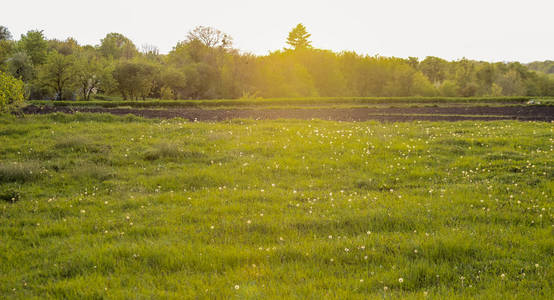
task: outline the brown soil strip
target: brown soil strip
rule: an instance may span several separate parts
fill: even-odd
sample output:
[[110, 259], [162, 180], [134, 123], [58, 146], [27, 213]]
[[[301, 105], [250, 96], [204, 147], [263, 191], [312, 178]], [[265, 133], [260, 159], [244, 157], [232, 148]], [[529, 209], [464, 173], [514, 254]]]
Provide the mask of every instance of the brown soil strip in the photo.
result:
[[554, 106], [509, 106], [497, 107], [477, 106], [455, 107], [418, 107], [396, 108], [344, 108], [290, 109], [283, 108], [261, 109], [213, 109], [207, 110], [194, 108], [186, 109], [161, 109], [109, 108], [85, 107], [63, 107], [30, 105], [23, 109], [23, 114], [45, 114], [58, 112], [67, 113], [81, 112], [86, 113], [108, 113], [116, 115], [124, 115], [131, 114], [148, 118], [181, 118], [200, 121], [221, 121], [239, 118], [252, 119], [315, 119], [345, 121], [363, 121], [370, 120], [393, 121], [409, 121], [418, 120], [441, 121], [484, 120], [506, 120], [539, 121], [554, 122]]

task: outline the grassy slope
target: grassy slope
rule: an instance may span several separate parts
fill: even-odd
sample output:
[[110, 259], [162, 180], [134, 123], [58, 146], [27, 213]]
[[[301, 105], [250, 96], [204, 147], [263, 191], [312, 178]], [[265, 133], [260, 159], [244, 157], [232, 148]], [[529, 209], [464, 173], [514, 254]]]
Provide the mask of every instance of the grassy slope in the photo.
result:
[[190, 123], [179, 120], [162, 121], [97, 115], [78, 114], [23, 117], [19, 119], [0, 115], [0, 199], [0, 263], [0, 293], [1, 297], [139, 298], [230, 297], [249, 298], [353, 298], [382, 297], [423, 298], [425, 293], [434, 297], [545, 298], [552, 296], [554, 239], [553, 234], [553, 127], [550, 123], [496, 122], [345, 123], [318, 121], [260, 121], [240, 120], [224, 123]]

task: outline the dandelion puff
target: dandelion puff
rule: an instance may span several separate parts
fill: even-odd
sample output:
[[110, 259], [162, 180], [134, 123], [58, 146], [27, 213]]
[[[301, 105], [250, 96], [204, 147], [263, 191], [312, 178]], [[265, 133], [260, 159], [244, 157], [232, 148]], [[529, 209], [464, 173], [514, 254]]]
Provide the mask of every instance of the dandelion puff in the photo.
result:
[[240, 288], [239, 285], [235, 285], [234, 287], [236, 291], [237, 290]]
[[399, 283], [403, 283], [404, 279], [403, 281], [403, 278], [400, 278], [398, 279]]

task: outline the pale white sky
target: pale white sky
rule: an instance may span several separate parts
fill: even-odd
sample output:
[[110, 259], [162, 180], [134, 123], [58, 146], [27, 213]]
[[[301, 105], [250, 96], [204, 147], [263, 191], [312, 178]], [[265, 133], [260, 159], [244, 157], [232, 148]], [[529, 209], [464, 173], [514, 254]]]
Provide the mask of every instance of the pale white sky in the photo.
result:
[[108, 32], [119, 32], [130, 38], [139, 47], [146, 43], [156, 45], [162, 53], [167, 53], [179, 40], [183, 40], [187, 31], [198, 25], [212, 26], [230, 34], [234, 39], [235, 47], [245, 52], [264, 54], [284, 47], [287, 34], [297, 23], [302, 22], [312, 35], [312, 40], [315, 47], [338, 51], [350, 49], [362, 54], [403, 57], [414, 56], [422, 58], [431, 55], [449, 59], [467, 58], [490, 61], [528, 61], [554, 59], [554, 0], [382, 0], [378, 1], [328, 0], [275, 0], [271, 1], [253, 0], [208, 0], [182, 1], [154, 0], [149, 1], [113, 0], [2, 0], [0, 7], [0, 24], [8, 27], [15, 38], [32, 29], [42, 29], [48, 38], [64, 39], [70, 36], [75, 38], [82, 44], [97, 44]]

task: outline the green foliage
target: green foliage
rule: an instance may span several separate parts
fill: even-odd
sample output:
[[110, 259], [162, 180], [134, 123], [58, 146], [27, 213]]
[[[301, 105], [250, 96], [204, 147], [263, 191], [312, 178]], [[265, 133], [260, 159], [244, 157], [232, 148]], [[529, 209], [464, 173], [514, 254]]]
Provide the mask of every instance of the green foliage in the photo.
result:
[[430, 56], [421, 61], [414, 57], [402, 58], [361, 55], [354, 52], [336, 52], [320, 49], [315, 49], [311, 46], [310, 35], [302, 24], [298, 24], [289, 34], [287, 44], [292, 48], [277, 51], [261, 56], [244, 53], [232, 48], [232, 37], [216, 28], [199, 26], [188, 32], [184, 40], [176, 45], [167, 55], [160, 53], [154, 45], [144, 45], [140, 53], [130, 39], [119, 33], [108, 33], [98, 46], [81, 45], [73, 38], [62, 40], [46, 40], [42, 31], [30, 31], [18, 41], [0, 40], [0, 69], [24, 81], [29, 99], [110, 99], [120, 96], [126, 99], [226, 99], [246, 97], [268, 98], [287, 97], [403, 97], [438, 96], [461, 97], [506, 96], [554, 96], [554, 75], [549, 74], [549, 61], [523, 65], [519, 63], [490, 63], [465, 59], [450, 61]]
[[46, 62], [47, 55], [48, 43], [45, 38], [42, 30], [32, 30], [27, 32], [27, 34], [21, 36], [21, 38], [18, 43], [18, 47], [30, 56], [32, 64], [36, 66], [40, 65]]
[[133, 99], [138, 100], [139, 97], [146, 98], [149, 94], [153, 87], [153, 81], [157, 71], [156, 67], [151, 64], [144, 61], [136, 60], [130, 60], [126, 61], [122, 61], [117, 64], [113, 72], [113, 76], [117, 84], [119, 90], [124, 99]]
[[15, 77], [25, 82], [28, 82], [34, 79], [36, 74], [36, 71], [32, 63], [31, 58], [26, 52], [22, 51], [14, 52], [7, 60], [7, 71]]
[[8, 59], [11, 55], [13, 52], [15, 48], [15, 42], [11, 40], [0, 40], [0, 71], [7, 71], [7, 65]]
[[56, 39], [50, 40], [48, 42], [50, 51], [55, 51], [63, 55], [67, 55], [76, 54], [80, 52], [81, 48], [77, 41], [73, 38], [70, 37], [63, 41], [55, 40]]
[[186, 92], [187, 84], [185, 73], [174, 67], [163, 68], [161, 75], [161, 83], [162, 81], [164, 91], [168, 92], [163, 94], [168, 96], [162, 97], [162, 99], [183, 99]]
[[291, 32], [289, 32], [287, 39], [287, 44], [293, 47], [293, 49], [302, 49], [311, 48], [311, 42], [309, 39], [312, 35], [308, 33], [306, 28], [303, 24], [299, 23], [295, 28], [293, 28]]
[[100, 46], [98, 50], [105, 58], [120, 59], [130, 59], [134, 57], [139, 53], [132, 41], [123, 35], [118, 33], [110, 33], [105, 36], [101, 41]]
[[448, 62], [445, 60], [436, 57], [428, 56], [419, 64], [418, 68], [428, 77], [430, 81], [434, 83], [441, 82], [446, 78], [448, 69]]
[[12, 106], [20, 104], [24, 101], [24, 85], [22, 81], [0, 71], [0, 112]]
[[112, 65], [102, 57], [97, 56], [93, 53], [83, 52], [76, 58], [72, 72], [74, 76], [76, 86], [83, 100], [90, 100], [90, 96], [97, 93], [99, 90], [110, 92], [114, 89], [115, 82], [114, 82]]
[[[452, 80], [444, 80], [439, 87], [439, 92], [441, 96], [449, 97], [453, 97], [457, 95], [458, 93], [459, 88], [456, 82]], [[501, 94], [499, 95], [492, 95], [495, 96], [500, 96]]]
[[12, 36], [8, 28], [0, 25], [0, 41], [12, 40]]
[[67, 90], [73, 83], [75, 79], [74, 74], [74, 66], [75, 60], [74, 56], [66, 56], [56, 52], [50, 52], [45, 63], [40, 67], [38, 77], [40, 84], [53, 90], [55, 100], [61, 100], [65, 99], [64, 95]]
[[539, 62], [540, 61], [533, 62], [528, 64], [529, 69], [547, 74], [554, 74], [554, 61], [552, 60], [545, 60], [547, 61]]

